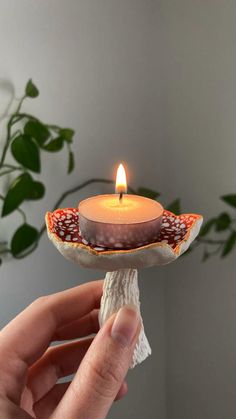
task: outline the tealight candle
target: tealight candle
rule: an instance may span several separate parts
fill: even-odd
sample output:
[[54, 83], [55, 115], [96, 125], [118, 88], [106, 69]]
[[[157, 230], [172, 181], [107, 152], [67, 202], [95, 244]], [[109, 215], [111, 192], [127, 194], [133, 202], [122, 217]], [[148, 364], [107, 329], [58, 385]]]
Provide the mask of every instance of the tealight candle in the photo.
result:
[[161, 204], [151, 199], [136, 195], [125, 194], [127, 187], [125, 171], [123, 165], [120, 165], [117, 172], [116, 187], [117, 194], [103, 195], [94, 196], [83, 201], [79, 204], [79, 222], [81, 234], [85, 240], [94, 245], [110, 248], [121, 249], [127, 249], [142, 246], [156, 241], [158, 237], [162, 220], [163, 208]]

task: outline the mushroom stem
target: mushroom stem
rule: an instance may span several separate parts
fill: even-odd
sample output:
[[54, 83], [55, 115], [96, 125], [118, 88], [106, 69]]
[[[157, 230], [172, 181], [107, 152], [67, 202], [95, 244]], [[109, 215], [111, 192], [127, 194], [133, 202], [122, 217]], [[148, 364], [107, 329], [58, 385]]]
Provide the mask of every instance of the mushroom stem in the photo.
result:
[[[104, 282], [103, 291], [99, 316], [99, 322], [101, 327], [109, 317], [123, 306], [127, 304], [131, 304], [135, 305], [140, 314], [139, 290], [138, 283], [138, 273], [136, 269], [120, 269], [119, 271], [107, 272]], [[131, 368], [145, 360], [152, 352], [144, 331], [143, 321], [138, 341], [134, 351]]]

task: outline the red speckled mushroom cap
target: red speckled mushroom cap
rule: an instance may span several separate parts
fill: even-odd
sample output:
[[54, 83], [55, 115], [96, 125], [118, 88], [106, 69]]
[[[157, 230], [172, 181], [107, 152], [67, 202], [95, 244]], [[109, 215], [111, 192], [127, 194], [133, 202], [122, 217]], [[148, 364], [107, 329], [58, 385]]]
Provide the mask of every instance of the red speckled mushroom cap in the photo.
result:
[[47, 212], [46, 217], [46, 221], [48, 236], [62, 255], [68, 259], [73, 261], [85, 267], [98, 269], [111, 270], [116, 270], [124, 268], [139, 268], [167, 264], [173, 261], [186, 251], [199, 232], [203, 219], [201, 215], [193, 214], [184, 214], [177, 216], [170, 212], [165, 210], [163, 214], [162, 224], [158, 239], [155, 243], [127, 250], [117, 250], [93, 246], [86, 241], [80, 236], [79, 225], [79, 216], [77, 208], [66, 208], [64, 209], [58, 209], [53, 212]]

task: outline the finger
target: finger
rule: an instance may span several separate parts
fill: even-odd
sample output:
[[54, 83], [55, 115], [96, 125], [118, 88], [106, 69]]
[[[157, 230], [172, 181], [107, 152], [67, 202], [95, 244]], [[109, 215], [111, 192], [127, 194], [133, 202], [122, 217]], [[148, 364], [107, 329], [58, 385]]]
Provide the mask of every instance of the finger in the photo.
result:
[[47, 393], [43, 398], [36, 403], [34, 404], [33, 409], [37, 419], [48, 419], [51, 415], [65, 393], [70, 384], [70, 382], [66, 382], [68, 383], [63, 383], [55, 385], [52, 390]]
[[[55, 409], [66, 392], [70, 384], [70, 382], [66, 382], [68, 383], [57, 384], [40, 400], [36, 403], [34, 404], [33, 409], [34, 412], [37, 418], [38, 419], [48, 419], [52, 414]], [[126, 394], [128, 389], [127, 384], [126, 382], [123, 382], [121, 387], [115, 399], [115, 401], [117, 401], [123, 398]]]
[[75, 288], [45, 297], [40, 298], [34, 302], [5, 327], [1, 332], [0, 337], [0, 366], [1, 370], [0, 387], [8, 397], [19, 403], [21, 394], [21, 389], [24, 384], [27, 367], [31, 365], [44, 353], [57, 329], [82, 317], [94, 309], [99, 307], [102, 290], [102, 281], [94, 281]]
[[40, 399], [54, 387], [59, 378], [65, 377], [76, 372], [80, 363], [92, 342], [93, 339], [84, 339], [84, 340], [61, 345], [48, 349], [41, 359], [29, 369], [28, 376], [27, 386], [31, 392], [34, 403]]
[[119, 310], [118, 314], [111, 317], [105, 324], [96, 336], [86, 354], [79, 368], [75, 377], [52, 417], [52, 418], [65, 417], [69, 405], [70, 407], [70, 418], [80, 417], [80, 419], [104, 419], [119, 390], [130, 365], [133, 352], [140, 330], [140, 317], [136, 310], [130, 306], [126, 306]]
[[14, 403], [12, 401], [5, 398], [0, 398], [0, 407], [1, 419], [27, 419], [32, 419], [32, 417], [31, 415], [27, 413]]
[[124, 381], [121, 386], [116, 396], [115, 401], [121, 400], [127, 393], [128, 391], [128, 386], [126, 382]]
[[87, 335], [93, 334], [98, 332], [100, 328], [99, 326], [99, 322], [98, 318], [99, 310], [95, 309], [83, 317], [73, 322], [69, 323], [69, 324], [58, 329], [53, 337], [53, 340], [57, 341], [74, 339], [89, 336]]
[[93, 281], [93, 282], [45, 297], [41, 297], [35, 301], [7, 325], [1, 332], [1, 339], [4, 343], [4, 347], [9, 349], [14, 348], [14, 352], [23, 360], [31, 365], [45, 351], [57, 329], [82, 317], [99, 305], [100, 300], [102, 293], [102, 281]]

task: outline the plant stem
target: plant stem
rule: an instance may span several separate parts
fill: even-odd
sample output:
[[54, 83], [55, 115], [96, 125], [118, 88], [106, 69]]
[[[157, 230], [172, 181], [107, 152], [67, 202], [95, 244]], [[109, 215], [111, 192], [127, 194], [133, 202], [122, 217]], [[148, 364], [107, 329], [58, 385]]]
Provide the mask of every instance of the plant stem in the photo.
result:
[[56, 132], [59, 132], [60, 131], [60, 127], [59, 127], [56, 125], [47, 124], [47, 127], [52, 130]]
[[39, 119], [30, 114], [26, 113], [15, 113], [13, 116], [13, 120], [12, 125], [13, 125], [20, 121], [21, 119], [26, 118], [31, 119], [37, 121], [39, 121]]
[[219, 245], [214, 251], [210, 253], [211, 256], [216, 254], [219, 253], [222, 247], [223, 243]]
[[[17, 123], [20, 120], [24, 118], [30, 119], [39, 122], [41, 122], [40, 119], [30, 114], [26, 113], [17, 113], [19, 114], [15, 115], [16, 119], [13, 122], [13, 124]], [[44, 125], [48, 128], [57, 132], [60, 131], [60, 127], [56, 125], [50, 124], [42, 124]]]
[[88, 180], [74, 187], [63, 193], [59, 199], [57, 201], [53, 208], [53, 211], [58, 208], [59, 208], [60, 205], [66, 197], [74, 193], [79, 191], [87, 186], [88, 186], [94, 183], [99, 183], [112, 184], [113, 182], [113, 181], [106, 179], [98, 178], [94, 178], [89, 180]]
[[23, 102], [27, 96], [25, 94], [19, 101], [18, 105], [16, 109], [15, 114], [18, 114], [20, 110], [23, 103]]
[[9, 169], [4, 172], [0, 173], [0, 177], [4, 176], [14, 171], [16, 169]]
[[12, 140], [19, 134], [21, 134], [21, 131], [19, 129], [15, 132], [14, 133], [11, 138]]
[[0, 253], [0, 254], [4, 254], [11, 253], [11, 250], [9, 249], [3, 249], [5, 250], [1, 250]]
[[11, 128], [14, 118], [18, 115], [23, 102], [25, 98], [25, 96], [23, 96], [19, 102], [18, 106], [17, 106], [16, 110], [11, 116], [7, 124], [7, 136], [5, 146], [4, 146], [0, 162], [0, 168], [3, 166], [8, 149], [11, 141]]
[[19, 166], [15, 166], [10, 164], [5, 164], [4, 163], [3, 168], [7, 167], [5, 168], [11, 168], [15, 170], [20, 170], [23, 168]]
[[26, 215], [22, 209], [21, 208], [17, 208], [17, 211], [22, 215], [24, 223], [27, 223], [27, 220]]
[[3, 149], [2, 156], [0, 162], [0, 169], [3, 166], [7, 151], [10, 143], [11, 133], [11, 124], [13, 117], [12, 115], [8, 122], [7, 127], [7, 137], [5, 145]]
[[225, 240], [218, 240], [210, 239], [206, 239], [199, 237], [196, 238], [197, 242], [208, 244], [215, 245], [221, 245], [225, 243]]
[[0, 173], [0, 177], [8, 174], [13, 172], [17, 170], [22, 170], [22, 169], [20, 166], [19, 168], [15, 167], [16, 168], [9, 168], [9, 169], [5, 171]]

